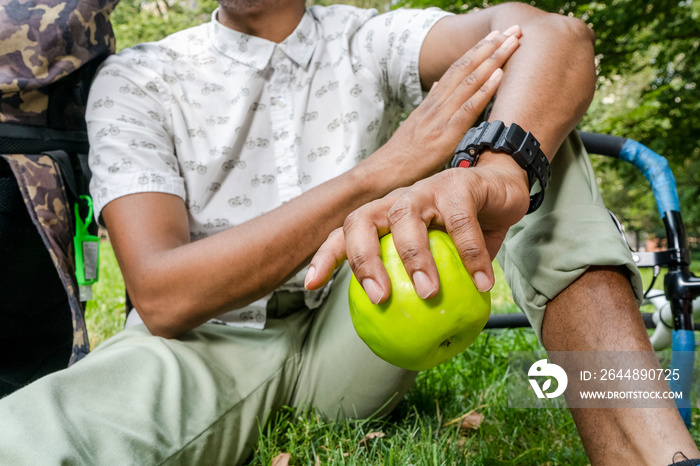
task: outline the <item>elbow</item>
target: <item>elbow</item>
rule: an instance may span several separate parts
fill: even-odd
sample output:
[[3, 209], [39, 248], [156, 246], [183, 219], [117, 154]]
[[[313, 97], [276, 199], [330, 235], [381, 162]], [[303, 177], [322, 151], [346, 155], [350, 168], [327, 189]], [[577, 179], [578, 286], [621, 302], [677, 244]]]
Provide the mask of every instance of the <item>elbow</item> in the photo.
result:
[[139, 311], [145, 326], [153, 336], [169, 339], [175, 339], [187, 331], [181, 328], [170, 321], [159, 316], [145, 313], [143, 314]]
[[193, 313], [189, 306], [186, 305], [186, 300], [180, 298], [174, 293], [164, 296], [157, 293], [149, 293], [144, 290], [137, 290], [131, 298], [133, 306], [138, 312], [143, 322], [152, 335], [165, 338], [177, 338], [188, 330], [197, 325], [188, 325], [185, 316], [191, 316]]
[[546, 34], [552, 42], [553, 40], [563, 52], [569, 54], [569, 57], [576, 57], [576, 61], [593, 63], [595, 42], [596, 38], [595, 33], [587, 24], [580, 19], [559, 14], [550, 13], [540, 17], [534, 22], [533, 26]]
[[595, 33], [587, 24], [577, 18], [551, 13], [540, 16], [523, 28], [523, 41], [528, 39], [524, 37], [531, 32], [539, 34], [541, 39], [537, 41], [549, 50], [553, 61], [561, 64], [565, 64], [559, 75], [564, 81], [575, 82], [577, 89], [589, 104], [595, 91], [596, 70], [595, 63]]
[[[521, 43], [521, 48], [528, 42], [538, 43], [540, 47], [544, 41], [549, 47], [554, 46], [567, 56], [572, 62], [594, 63], [594, 49], [596, 38], [595, 32], [583, 21], [575, 17], [554, 13], [548, 13], [529, 5], [514, 2], [502, 4], [491, 8], [494, 18], [490, 28], [502, 30], [515, 24], [519, 24], [522, 30]], [[570, 59], [576, 57], [575, 61]]]
[[595, 33], [592, 28], [588, 26], [585, 22], [577, 18], [557, 14], [553, 14], [561, 24], [560, 29], [567, 39], [573, 43], [592, 49], [595, 45], [596, 37]]
[[[519, 2], [511, 2], [492, 7], [495, 18], [499, 18], [499, 22], [506, 18], [506, 24], [501, 24], [500, 27], [504, 27], [515, 24], [519, 24], [525, 29], [528, 25], [532, 25], [533, 31], [544, 31], [549, 30], [563, 36], [564, 39], [572, 39], [577, 42], [584, 43], [594, 46], [596, 37], [594, 31], [586, 23], [579, 19], [574, 17], [555, 13], [548, 13], [535, 7]], [[492, 23], [492, 29], [498, 26]]]
[[595, 45], [596, 36], [593, 30], [583, 21], [574, 17], [556, 13], [549, 13], [535, 7], [519, 2], [503, 3], [488, 9], [491, 11], [491, 30], [497, 29], [501, 30], [519, 23], [523, 32], [523, 39], [527, 40], [527, 36], [545, 36], [558, 41], [571, 42], [591, 47]]
[[589, 96], [588, 104], [593, 97], [595, 90], [596, 71], [594, 50], [596, 37], [594, 31], [585, 23], [577, 18], [560, 15], [556, 15], [560, 24], [559, 29], [564, 39], [563, 41], [564, 53], [576, 58], [573, 62], [572, 70], [579, 75], [580, 83], [583, 85], [581, 90]]

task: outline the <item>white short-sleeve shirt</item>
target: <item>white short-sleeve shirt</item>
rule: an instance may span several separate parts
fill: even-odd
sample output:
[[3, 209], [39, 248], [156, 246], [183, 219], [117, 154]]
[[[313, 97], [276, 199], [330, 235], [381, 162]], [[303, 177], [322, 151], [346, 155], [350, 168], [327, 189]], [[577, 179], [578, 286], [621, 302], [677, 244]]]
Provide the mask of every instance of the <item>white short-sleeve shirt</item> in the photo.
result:
[[[264, 214], [310, 189], [352, 168], [388, 140], [401, 114], [417, 106], [423, 97], [417, 68], [421, 44], [432, 25], [448, 13], [438, 10], [397, 10], [384, 14], [343, 5], [309, 7], [294, 32], [280, 44], [232, 30], [218, 23], [215, 11], [210, 22], [172, 35], [160, 41], [138, 45], [107, 59], [91, 87], [87, 118], [91, 146], [90, 163], [93, 175], [90, 187], [98, 219], [103, 206], [121, 196], [143, 192], [161, 192], [180, 196], [187, 206], [191, 239], [197, 240]], [[263, 327], [266, 298], [220, 317], [223, 322]], [[311, 308], [318, 307], [328, 290], [306, 293], [306, 304]], [[303, 290], [304, 269], [282, 287], [291, 290]]]

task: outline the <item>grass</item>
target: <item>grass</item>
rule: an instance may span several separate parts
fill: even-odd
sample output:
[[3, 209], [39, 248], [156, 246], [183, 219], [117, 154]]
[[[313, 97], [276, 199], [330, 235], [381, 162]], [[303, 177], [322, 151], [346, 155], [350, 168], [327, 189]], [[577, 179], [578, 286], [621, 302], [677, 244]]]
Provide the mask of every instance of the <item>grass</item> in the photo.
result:
[[[389, 418], [347, 421], [330, 421], [319, 418], [314, 412], [285, 409], [263, 427], [263, 432], [249, 461], [250, 465], [270, 465], [280, 453], [289, 453], [291, 464], [384, 465], [553, 465], [561, 464], [584, 465], [588, 462], [571, 415], [565, 409], [510, 409], [507, 402], [508, 351], [532, 351], [542, 349], [532, 331], [527, 329], [486, 330], [464, 353], [439, 367], [419, 374], [415, 384]], [[103, 240], [100, 269], [101, 279], [94, 291], [97, 300], [89, 303], [87, 311], [88, 330], [93, 348], [124, 327], [124, 285], [110, 245]], [[492, 293], [493, 313], [519, 312], [512, 300], [501, 270], [496, 265], [496, 285]], [[477, 419], [483, 414], [483, 420], [478, 428], [460, 428], [460, 417], [471, 413]], [[700, 423], [700, 409], [693, 409], [694, 426]], [[694, 257], [694, 272], [700, 275], [700, 258]], [[693, 427], [690, 433], [700, 443], [700, 429]], [[651, 271], [643, 270], [644, 283], [649, 284]], [[659, 277], [656, 285], [662, 287], [663, 277]]]
[[126, 314], [125, 305], [125, 285], [111, 245], [109, 241], [101, 240], [100, 248], [99, 281], [92, 287], [95, 300], [87, 302], [86, 313], [86, 321], [91, 349], [96, 348], [99, 344], [123, 329]]
[[[538, 346], [532, 332], [525, 330], [503, 330], [485, 333], [464, 353], [438, 368], [421, 373], [413, 387], [394, 413], [387, 419], [334, 422], [326, 422], [308, 412], [285, 411], [267, 427], [249, 464], [269, 464], [280, 451], [290, 453], [294, 464], [394, 464], [456, 465], [503, 464], [588, 464], [570, 414], [565, 410], [515, 410], [507, 408], [507, 373], [508, 351], [528, 351]], [[459, 417], [472, 412], [483, 414], [483, 421], [478, 429], [460, 428]], [[383, 437], [365, 440], [369, 432], [382, 432]]]

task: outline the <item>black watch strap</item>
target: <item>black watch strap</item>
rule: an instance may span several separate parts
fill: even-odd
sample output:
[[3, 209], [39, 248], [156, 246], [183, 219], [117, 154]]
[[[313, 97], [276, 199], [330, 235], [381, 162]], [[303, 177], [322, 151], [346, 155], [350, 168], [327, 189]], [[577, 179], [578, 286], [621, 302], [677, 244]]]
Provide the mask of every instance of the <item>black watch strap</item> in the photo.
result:
[[542, 204], [545, 191], [551, 177], [551, 169], [548, 161], [541, 149], [539, 143], [531, 133], [524, 130], [517, 124], [506, 126], [501, 120], [492, 122], [483, 122], [477, 127], [471, 128], [465, 135], [456, 150], [451, 165], [453, 167], [463, 167], [467, 168], [476, 165], [481, 154], [486, 149], [509, 154], [528, 174], [529, 186], [531, 190], [536, 180], [540, 182], [540, 190], [530, 197], [530, 204], [527, 214], [534, 212]]

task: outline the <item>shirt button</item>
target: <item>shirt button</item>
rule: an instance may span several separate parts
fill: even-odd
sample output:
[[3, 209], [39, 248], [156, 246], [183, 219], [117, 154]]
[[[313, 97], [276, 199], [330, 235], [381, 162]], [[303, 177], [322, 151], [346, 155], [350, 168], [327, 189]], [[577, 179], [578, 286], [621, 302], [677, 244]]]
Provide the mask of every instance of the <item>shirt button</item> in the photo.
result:
[[283, 98], [280, 97], [276, 99], [276, 103], [278, 107], [283, 108], [285, 108], [287, 105], [287, 101]]
[[275, 54], [276, 58], [280, 59], [284, 57], [284, 53], [281, 49], [277, 48], [275, 50]]

